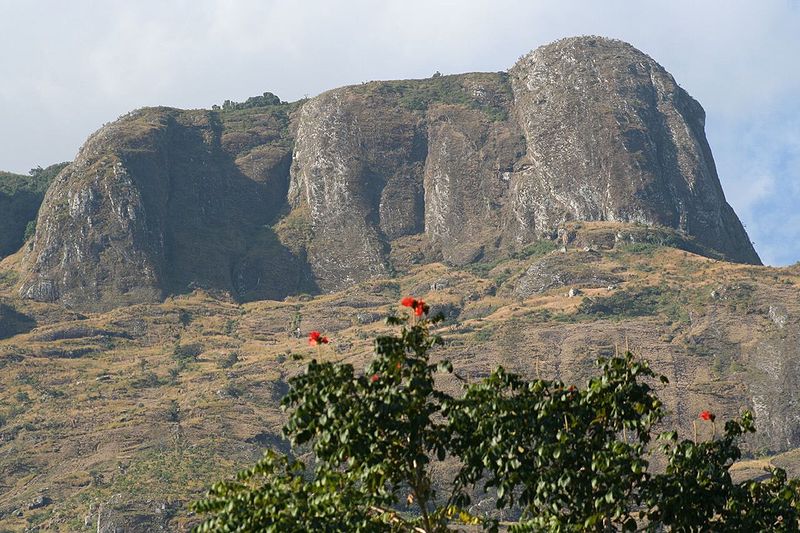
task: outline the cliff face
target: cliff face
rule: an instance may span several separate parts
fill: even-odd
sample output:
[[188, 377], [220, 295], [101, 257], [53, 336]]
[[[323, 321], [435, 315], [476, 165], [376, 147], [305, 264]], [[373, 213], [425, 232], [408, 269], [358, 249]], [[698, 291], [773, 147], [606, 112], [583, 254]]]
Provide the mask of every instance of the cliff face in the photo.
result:
[[603, 220], [657, 224], [679, 229], [708, 249], [736, 262], [760, 262], [743, 228], [724, 198], [703, 131], [703, 109], [653, 60], [625, 43], [598, 38], [573, 38], [543, 47], [522, 58], [508, 73], [478, 73], [399, 82], [375, 82], [330, 91], [303, 103], [285, 104], [267, 98], [253, 107], [203, 111], [152, 109], [136, 112], [97, 132], [47, 192], [35, 239], [26, 254], [21, 294], [34, 299], [65, 302], [78, 308], [102, 309], [133, 302], [150, 301], [197, 286], [228, 291], [239, 299], [276, 298], [301, 291], [332, 290], [396, 271], [392, 251], [417, 237], [416, 261], [441, 260], [457, 265], [505, 255], [541, 238], [554, 236], [567, 220]]
[[[48, 190], [39, 216], [36, 236], [22, 261], [27, 274], [19, 290], [23, 296], [41, 301], [59, 301], [77, 308], [95, 310], [162, 298], [165, 293], [181, 293], [196, 286], [224, 290], [243, 298], [277, 298], [303, 289], [303, 263], [281, 244], [270, 227], [284, 201], [288, 180], [289, 148], [280, 153], [279, 131], [269, 150], [247, 150], [247, 140], [226, 135], [218, 114], [204, 111], [183, 112], [170, 109], [151, 109], [133, 113], [100, 130], [88, 140], [73, 164], [63, 171]], [[270, 112], [263, 112], [261, 133], [268, 137]], [[234, 146], [241, 152], [232, 154], [225, 149]]]
[[564, 220], [602, 220], [659, 224], [681, 230], [735, 262], [760, 263], [738, 218], [726, 203], [704, 132], [705, 113], [700, 105], [675, 83], [674, 78], [652, 59], [625, 43], [605, 39], [581, 38], [562, 40], [532, 52], [520, 60], [511, 71], [515, 100], [515, 111], [526, 139], [527, 153], [521, 170], [512, 181], [512, 218], [508, 230], [515, 241], [525, 241], [533, 233], [545, 233]]
[[423, 233], [438, 247], [445, 260], [463, 264], [476, 258], [485, 242], [492, 243], [500, 220], [501, 203], [507, 188], [497, 168], [510, 167], [523, 148], [514, 126], [508, 121], [507, 110], [511, 108], [510, 88], [505, 74], [470, 74], [407, 82], [381, 82], [335, 90], [316, 97], [305, 105], [300, 118], [292, 166], [289, 199], [295, 209], [308, 207], [314, 237], [309, 248], [309, 259], [322, 289], [336, 289], [391, 270], [389, 255], [393, 241], [404, 236]]
[[369, 98], [345, 89], [328, 92], [307, 103], [302, 110], [295, 147], [289, 200], [296, 206], [307, 206], [315, 236], [309, 247], [309, 259], [321, 286], [327, 288], [351, 284], [366, 277], [386, 274], [388, 270], [385, 254], [387, 240], [421, 230], [421, 170], [425, 149], [415, 146], [419, 139], [415, 117], [408, 111], [384, 105], [373, 105]]

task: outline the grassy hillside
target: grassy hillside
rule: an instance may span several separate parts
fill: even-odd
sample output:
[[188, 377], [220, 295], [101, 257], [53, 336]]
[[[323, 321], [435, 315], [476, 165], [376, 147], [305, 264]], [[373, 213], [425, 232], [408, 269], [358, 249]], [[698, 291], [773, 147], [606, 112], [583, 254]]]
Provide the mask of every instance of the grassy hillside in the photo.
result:
[[[198, 291], [160, 303], [134, 306], [99, 314], [81, 315], [53, 305], [19, 300], [13, 295], [15, 256], [0, 263], [0, 304], [21, 325], [0, 339], [0, 531], [37, 527], [43, 530], [70, 531], [114, 525], [126, 531], [185, 530], [193, 522], [184, 505], [227, 472], [254, 462], [266, 447], [286, 449], [280, 431], [284, 416], [278, 407], [289, 377], [300, 372], [311, 357], [349, 361], [362, 368], [370, 356], [372, 338], [386, 329], [382, 317], [397, 310], [404, 295], [420, 296], [448, 317], [441, 330], [446, 342], [439, 355], [451, 359], [458, 375], [474, 381], [498, 365], [532, 376], [537, 366], [544, 376], [580, 382], [593, 372], [595, 358], [627, 347], [651, 361], [656, 371], [671, 378], [661, 394], [670, 413], [668, 422], [690, 437], [692, 421], [700, 410], [709, 408], [725, 419], [745, 408], [755, 409], [760, 432], [749, 444], [750, 463], [740, 467], [749, 476], [771, 460], [798, 473], [797, 452], [774, 456], [797, 447], [799, 427], [795, 420], [795, 362], [800, 356], [800, 268], [771, 268], [733, 264], [703, 257], [670, 246], [655, 230], [604, 223], [583, 224], [571, 228], [573, 238], [564, 251], [546, 240], [509, 259], [457, 269], [442, 264], [410, 265], [395, 278], [371, 281], [331, 294], [238, 304], [226, 295]], [[311, 329], [321, 330], [333, 340], [319, 355], [304, 338]], [[456, 393], [460, 383], [454, 379], [440, 383]]]

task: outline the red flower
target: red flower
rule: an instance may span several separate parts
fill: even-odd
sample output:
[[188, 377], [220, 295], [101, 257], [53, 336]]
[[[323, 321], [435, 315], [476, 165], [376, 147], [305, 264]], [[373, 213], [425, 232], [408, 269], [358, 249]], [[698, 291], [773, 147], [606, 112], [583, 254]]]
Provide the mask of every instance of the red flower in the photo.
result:
[[329, 339], [325, 336], [323, 336], [317, 331], [312, 331], [309, 335], [308, 341], [311, 346], [317, 346], [321, 344], [325, 344], [329, 343]]
[[379, 374], [373, 374], [370, 379], [370, 382], [373, 383], [377, 382], [380, 378]]
[[716, 417], [713, 413], [707, 410], [703, 410], [698, 417], [705, 421], [710, 421], [714, 422]]
[[411, 297], [406, 297], [401, 300], [401, 306], [409, 307], [413, 309], [415, 315], [418, 317], [428, 313], [430, 308], [423, 300], [417, 300]]

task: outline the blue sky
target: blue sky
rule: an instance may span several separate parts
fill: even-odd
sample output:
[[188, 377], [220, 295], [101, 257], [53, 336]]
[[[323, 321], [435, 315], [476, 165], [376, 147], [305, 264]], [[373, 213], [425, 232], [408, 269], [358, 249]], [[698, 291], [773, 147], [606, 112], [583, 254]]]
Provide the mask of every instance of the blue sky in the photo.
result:
[[800, 1], [673, 0], [667, 1], [621, 0], [588, 1], [482, 0], [443, 1], [429, 0], [305, 0], [283, 1], [257, 0], [70, 0], [0, 0], [0, 169], [26, 173], [32, 167], [72, 159], [88, 134], [132, 109], [148, 105], [204, 107], [271, 91], [288, 101], [338, 86], [376, 79], [427, 77], [437, 70], [446, 73], [505, 70], [530, 49], [567, 35], [594, 34], [624, 39], [652, 56], [673, 74], [680, 85], [701, 102], [707, 113], [707, 133], [727, 198], [744, 223], [765, 264], [784, 265], [800, 261], [800, 62]]

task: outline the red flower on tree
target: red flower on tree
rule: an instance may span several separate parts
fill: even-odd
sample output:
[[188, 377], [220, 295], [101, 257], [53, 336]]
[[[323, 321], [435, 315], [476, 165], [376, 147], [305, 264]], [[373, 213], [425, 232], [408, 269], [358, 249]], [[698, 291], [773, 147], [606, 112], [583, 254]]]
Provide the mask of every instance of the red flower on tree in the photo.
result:
[[312, 331], [309, 335], [308, 341], [310, 346], [318, 346], [322, 344], [326, 344], [329, 343], [329, 339], [325, 336], [322, 336], [319, 331]]
[[373, 374], [370, 379], [370, 382], [373, 383], [377, 382], [380, 378], [379, 374]]
[[703, 410], [698, 417], [705, 421], [709, 421], [714, 422], [716, 417], [713, 413], [707, 410]]
[[417, 300], [411, 297], [406, 297], [401, 300], [401, 306], [409, 307], [413, 309], [415, 315], [418, 317], [429, 312], [430, 308], [423, 300]]

